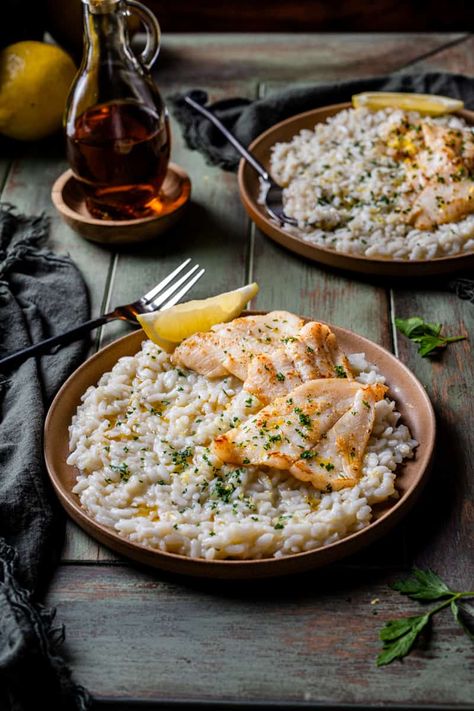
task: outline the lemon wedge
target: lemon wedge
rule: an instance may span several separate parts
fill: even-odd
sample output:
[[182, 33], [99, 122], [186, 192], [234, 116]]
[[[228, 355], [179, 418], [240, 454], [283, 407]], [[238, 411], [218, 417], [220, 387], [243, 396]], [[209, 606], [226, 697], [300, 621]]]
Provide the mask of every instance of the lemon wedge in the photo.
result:
[[229, 321], [238, 316], [246, 305], [259, 291], [259, 286], [255, 282], [238, 289], [220, 294], [203, 300], [194, 300], [178, 304], [166, 310], [136, 315], [137, 319], [148, 337], [167, 352], [171, 352], [181, 341], [196, 332], [208, 331], [215, 324]]
[[462, 101], [443, 96], [435, 95], [411, 93], [383, 92], [365, 92], [352, 96], [352, 103], [355, 108], [367, 108], [371, 110], [378, 110], [386, 108], [397, 108], [409, 111], [416, 111], [422, 114], [434, 116], [455, 112], [463, 108], [464, 104]]

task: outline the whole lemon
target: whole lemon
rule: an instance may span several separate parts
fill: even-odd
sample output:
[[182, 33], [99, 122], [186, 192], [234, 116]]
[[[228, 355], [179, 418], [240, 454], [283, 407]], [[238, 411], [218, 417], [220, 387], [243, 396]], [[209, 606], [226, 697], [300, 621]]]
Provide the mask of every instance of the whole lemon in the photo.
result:
[[19, 140], [36, 140], [53, 133], [60, 127], [68, 93], [77, 69], [70, 56], [57, 46], [35, 41], [22, 41], [4, 48], [0, 53], [0, 133]]

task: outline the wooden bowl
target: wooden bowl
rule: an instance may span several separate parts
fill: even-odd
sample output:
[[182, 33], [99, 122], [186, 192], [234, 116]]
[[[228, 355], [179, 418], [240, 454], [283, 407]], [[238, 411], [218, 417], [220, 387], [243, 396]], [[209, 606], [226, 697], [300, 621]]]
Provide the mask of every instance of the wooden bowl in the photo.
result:
[[[250, 217], [265, 234], [276, 242], [289, 250], [314, 261], [333, 267], [360, 273], [399, 277], [427, 276], [453, 272], [463, 269], [468, 269], [474, 266], [474, 253], [461, 253], [456, 255], [423, 260], [386, 259], [378, 257], [370, 257], [339, 252], [320, 245], [314, 245], [291, 233], [270, 219], [264, 206], [258, 202], [260, 187], [258, 175], [246, 161], [242, 160], [239, 165], [238, 180], [241, 199], [246, 210]], [[352, 103], [341, 103], [301, 113], [277, 124], [258, 136], [248, 148], [267, 169], [270, 167], [271, 149], [275, 143], [289, 141], [303, 129], [313, 130], [315, 124], [324, 122], [330, 117], [345, 109], [351, 108]], [[474, 124], [474, 111], [462, 110], [456, 113], [468, 123]]]
[[144, 242], [154, 239], [168, 230], [180, 219], [189, 201], [191, 193], [191, 181], [185, 170], [176, 164], [170, 162], [160, 193], [163, 208], [160, 214], [134, 220], [103, 220], [92, 217], [87, 209], [83, 193], [71, 170], [64, 172], [54, 183], [51, 196], [54, 205], [66, 223], [75, 231], [88, 240], [104, 244], [127, 244]]
[[208, 560], [183, 556], [150, 548], [122, 537], [112, 528], [99, 524], [81, 507], [78, 496], [72, 492], [78, 471], [66, 462], [69, 451], [68, 427], [86, 389], [97, 382], [103, 374], [112, 368], [120, 357], [134, 355], [146, 337], [142, 329], [119, 339], [95, 354], [74, 372], [58, 392], [49, 410], [45, 425], [44, 453], [49, 476], [62, 505], [72, 518], [91, 536], [118, 553], [147, 565], [181, 574], [222, 579], [241, 579], [269, 577], [299, 572], [325, 565], [350, 554], [376, 540], [396, 524], [410, 509], [421, 491], [429, 472], [435, 440], [435, 420], [432, 407], [424, 388], [411, 372], [393, 355], [378, 345], [345, 329], [331, 326], [344, 352], [365, 352], [367, 359], [376, 365], [386, 377], [390, 396], [395, 400], [403, 421], [419, 444], [415, 452], [415, 457], [397, 468], [396, 486], [399, 497], [373, 507], [373, 521], [366, 527], [334, 543], [310, 551], [277, 558], [267, 558], [256, 560]]

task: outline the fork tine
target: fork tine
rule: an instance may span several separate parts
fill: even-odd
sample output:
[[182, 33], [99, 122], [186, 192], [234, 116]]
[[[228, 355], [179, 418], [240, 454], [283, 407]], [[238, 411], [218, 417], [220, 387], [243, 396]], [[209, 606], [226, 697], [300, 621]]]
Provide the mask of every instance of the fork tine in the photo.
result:
[[160, 282], [142, 297], [144, 301], [149, 302], [172, 281], [172, 279], [184, 269], [190, 262], [192, 258], [188, 258], [171, 273], [168, 275]]
[[180, 291], [174, 295], [171, 299], [161, 306], [160, 311], [165, 310], [175, 305], [193, 286], [203, 275], [205, 273], [205, 269], [203, 267], [188, 283], [184, 285]]
[[165, 291], [147, 304], [147, 308], [151, 307], [155, 310], [160, 306], [166, 302], [176, 291], [192, 274], [194, 274], [199, 267], [199, 265], [195, 265], [194, 267], [187, 272], [174, 283], [169, 286]]

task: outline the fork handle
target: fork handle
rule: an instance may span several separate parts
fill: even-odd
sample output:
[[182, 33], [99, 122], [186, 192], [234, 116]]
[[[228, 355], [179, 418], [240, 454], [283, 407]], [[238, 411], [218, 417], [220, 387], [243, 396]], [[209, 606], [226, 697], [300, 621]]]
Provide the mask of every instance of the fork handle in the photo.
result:
[[11, 365], [19, 363], [30, 357], [44, 354], [50, 351], [53, 346], [60, 345], [64, 345], [78, 339], [82, 336], [111, 320], [118, 318], [116, 315], [108, 314], [85, 322], [78, 326], [59, 335], [51, 337], [33, 345], [22, 349], [8, 355], [0, 359], [0, 367], [4, 368]]
[[184, 101], [211, 122], [234, 147], [242, 156], [255, 170], [265, 182], [270, 182], [271, 179], [269, 174], [265, 168], [240, 142], [214, 114], [195, 99], [200, 98], [199, 93], [195, 91], [184, 96]]

